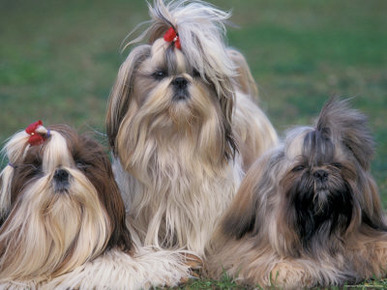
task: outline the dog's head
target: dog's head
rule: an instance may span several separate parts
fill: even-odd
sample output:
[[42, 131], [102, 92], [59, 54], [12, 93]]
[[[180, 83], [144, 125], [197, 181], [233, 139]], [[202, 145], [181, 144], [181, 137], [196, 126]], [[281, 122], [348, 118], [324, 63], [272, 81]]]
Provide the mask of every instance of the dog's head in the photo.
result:
[[323, 108], [314, 128], [297, 128], [289, 133], [285, 142], [284, 157], [288, 162], [287, 170], [283, 172], [282, 179], [279, 185], [282, 192], [286, 209], [283, 213], [285, 219], [291, 219], [294, 224], [294, 229], [302, 239], [302, 244], [307, 245], [313, 236], [323, 234], [338, 234], [342, 236], [351, 224], [351, 223], [365, 221], [375, 228], [381, 226], [381, 220], [377, 217], [382, 213], [379, 212], [380, 204], [374, 184], [370, 177], [369, 171], [370, 163], [374, 151], [373, 147], [374, 143], [370, 131], [367, 126], [365, 116], [349, 107], [346, 101], [331, 100]]
[[[280, 251], [294, 254], [301, 249], [310, 249], [315, 245], [322, 246], [332, 236], [341, 237], [352, 232], [358, 226], [363, 223], [375, 229], [385, 228], [384, 219], [376, 186], [369, 172], [370, 162], [373, 153], [374, 142], [364, 115], [350, 108], [347, 101], [332, 99], [322, 109], [315, 127], [298, 127], [288, 132], [283, 144], [257, 162], [248, 174], [240, 189], [241, 202], [236, 199], [233, 212], [243, 212], [243, 217], [233, 215], [231, 211], [224, 224], [233, 235], [240, 237], [250, 230], [256, 234], [265, 229], [270, 233], [272, 242]], [[270, 215], [271, 230], [264, 224]]]
[[14, 135], [5, 146], [4, 151], [10, 162], [1, 175], [2, 186], [0, 199], [3, 224], [0, 230], [0, 277], [18, 279], [55, 275], [64, 273], [103, 253], [107, 248], [118, 247], [129, 253], [132, 246], [129, 232], [125, 224], [125, 208], [113, 176], [109, 159], [100, 145], [88, 137], [79, 135], [72, 129], [67, 126], [61, 125], [44, 128], [40, 122], [28, 127], [34, 129], [20, 132]]
[[116, 82], [111, 92], [106, 122], [109, 139], [114, 152], [118, 153], [126, 168], [125, 161], [136, 157], [135, 148], [145, 148], [152, 143], [169, 144], [178, 142], [182, 139], [191, 138], [190, 146], [205, 150], [212, 163], [216, 163], [233, 156], [236, 146], [232, 135], [231, 124], [234, 96], [232, 82], [235, 72], [235, 66], [225, 45], [224, 37], [225, 31], [225, 21], [229, 18], [228, 14], [202, 2], [187, 3], [186, 1], [176, 1], [165, 4], [161, 1], [155, 1], [154, 7], [149, 7], [152, 20], [149, 28], [137, 39], [133, 43], [146, 39], [149, 43], [139, 45], [132, 49], [119, 71]]

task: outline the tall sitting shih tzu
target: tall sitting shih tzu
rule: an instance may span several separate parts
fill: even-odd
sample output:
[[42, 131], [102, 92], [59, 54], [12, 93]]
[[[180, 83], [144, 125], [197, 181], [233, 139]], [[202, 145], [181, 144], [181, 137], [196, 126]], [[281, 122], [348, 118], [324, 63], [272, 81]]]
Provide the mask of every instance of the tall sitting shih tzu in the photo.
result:
[[299, 289], [304, 287], [338, 285], [357, 282], [369, 278], [387, 276], [387, 227], [376, 185], [370, 173], [370, 162], [373, 152], [374, 143], [364, 115], [350, 108], [347, 101], [332, 99], [322, 109], [315, 127], [301, 127], [291, 130], [287, 135], [283, 144], [266, 154], [253, 165], [244, 180], [230, 208], [226, 212], [214, 237], [207, 258], [207, 271], [212, 278], [217, 278], [224, 272], [243, 283], [265, 287], [270, 286]]
[[0, 286], [7, 288], [44, 288], [51, 289], [55, 287], [88, 289], [125, 288], [135, 289], [161, 285], [176, 285], [180, 280], [188, 277], [188, 267], [183, 255], [178, 252], [159, 251], [154, 253], [152, 249], [136, 248], [126, 225], [124, 204], [114, 179], [109, 159], [101, 146], [88, 137], [79, 135], [68, 126], [60, 125], [45, 128], [40, 121], [30, 125], [27, 129], [12, 136], [4, 148], [4, 152], [10, 163], [1, 171], [0, 212], [1, 217], [0, 238]]
[[252, 101], [257, 89], [245, 60], [240, 53], [224, 46], [225, 23], [230, 15], [202, 2], [173, 1], [166, 4], [156, 0], [153, 7], [149, 7], [152, 19], [149, 28], [129, 44], [137, 43], [145, 40], [146, 44], [139, 44], [132, 49], [119, 71], [117, 79], [111, 93], [106, 121], [108, 135], [115, 159], [114, 172], [125, 201], [130, 221], [145, 244], [169, 248], [182, 247], [203, 255], [205, 245], [223, 211], [231, 201], [239, 185], [243, 171], [253, 160], [276, 142], [277, 136], [266, 116]]

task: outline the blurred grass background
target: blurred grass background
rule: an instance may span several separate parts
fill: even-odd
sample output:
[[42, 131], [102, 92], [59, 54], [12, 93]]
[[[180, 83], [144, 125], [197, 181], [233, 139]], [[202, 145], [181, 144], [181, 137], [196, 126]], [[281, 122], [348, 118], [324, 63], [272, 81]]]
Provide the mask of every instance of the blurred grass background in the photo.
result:
[[[229, 44], [245, 54], [260, 89], [261, 105], [280, 134], [289, 127], [300, 124], [310, 124], [317, 115], [323, 103], [331, 96], [354, 97], [352, 105], [368, 115], [377, 143], [377, 150], [372, 165], [372, 172], [378, 183], [385, 209], [387, 206], [387, 0], [357, 0], [347, 1], [325, 0], [280, 0], [276, 1], [264, 0], [245, 1], [237, 0], [213, 0], [212, 3], [223, 9], [233, 11], [232, 20], [239, 28], [230, 28], [228, 34]], [[104, 130], [105, 109], [109, 93], [119, 67], [128, 52], [120, 54], [119, 49], [122, 41], [135, 25], [148, 19], [147, 5], [144, 0], [63, 0], [0, 0], [0, 142], [37, 119], [42, 119], [45, 124], [66, 123], [77, 128]], [[224, 288], [219, 283], [212, 287], [210, 282], [203, 282], [193, 288], [207, 287]]]

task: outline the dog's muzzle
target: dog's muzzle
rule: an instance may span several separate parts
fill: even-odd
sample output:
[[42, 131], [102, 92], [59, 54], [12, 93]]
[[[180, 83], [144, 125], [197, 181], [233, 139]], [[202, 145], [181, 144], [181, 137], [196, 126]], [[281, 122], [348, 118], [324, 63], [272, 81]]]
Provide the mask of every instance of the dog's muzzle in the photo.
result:
[[174, 92], [173, 101], [182, 101], [186, 100], [190, 97], [188, 91], [188, 87], [189, 83], [187, 79], [183, 77], [176, 77], [171, 83], [174, 89]]
[[63, 169], [56, 169], [53, 178], [54, 182], [54, 186], [55, 192], [62, 193], [66, 192], [68, 189], [70, 185], [70, 179], [71, 175], [70, 174], [67, 170]]

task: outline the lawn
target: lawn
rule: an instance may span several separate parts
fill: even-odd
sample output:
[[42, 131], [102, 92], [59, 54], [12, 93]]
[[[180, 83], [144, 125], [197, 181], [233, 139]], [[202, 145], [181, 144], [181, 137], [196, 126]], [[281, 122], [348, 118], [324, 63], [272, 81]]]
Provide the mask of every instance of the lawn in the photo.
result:
[[[289, 127], [301, 124], [310, 124], [317, 115], [323, 103], [331, 96], [353, 97], [353, 106], [367, 114], [377, 143], [376, 153], [372, 163], [372, 172], [378, 184], [385, 209], [387, 206], [387, 0], [354, 0], [350, 1], [268, 0], [214, 0], [213, 3], [224, 9], [233, 11], [232, 21], [238, 26], [230, 28], [228, 34], [229, 44], [245, 54], [260, 90], [260, 103], [280, 134]], [[148, 19], [146, 4], [144, 0], [81, 0], [36, 0], [32, 1], [12, 0], [0, 0], [0, 7], [0, 135], [0, 143], [4, 142], [9, 136], [37, 119], [42, 119], [45, 124], [67, 123], [83, 131], [91, 130], [104, 131], [104, 118], [107, 98], [120, 64], [128, 53], [120, 53], [121, 42], [132, 28], [140, 22]], [[204, 281], [192, 281], [190, 288], [231, 288], [234, 284], [226, 279], [222, 282]], [[358, 287], [386, 287], [387, 282], [375, 281]]]

